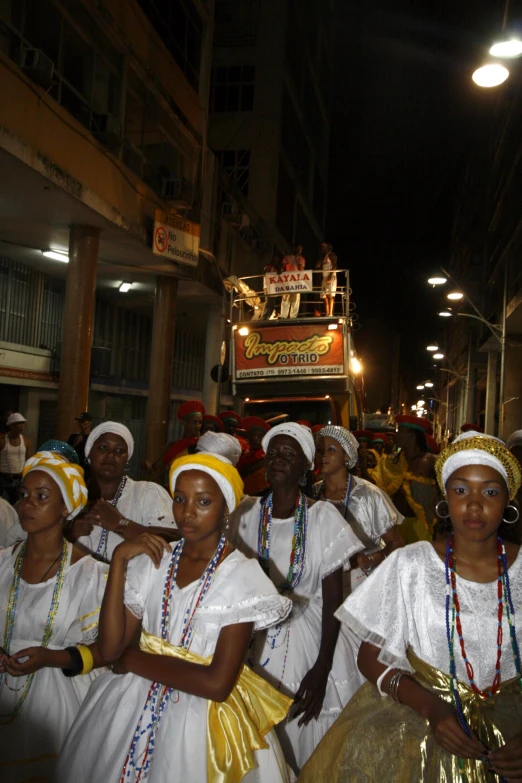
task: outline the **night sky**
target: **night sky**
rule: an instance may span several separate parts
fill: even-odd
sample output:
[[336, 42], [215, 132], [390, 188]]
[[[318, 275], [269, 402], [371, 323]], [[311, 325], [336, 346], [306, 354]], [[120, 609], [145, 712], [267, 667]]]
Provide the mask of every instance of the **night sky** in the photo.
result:
[[441, 297], [424, 282], [431, 271], [449, 263], [456, 196], [467, 157], [467, 150], [481, 130], [495, 98], [471, 84], [471, 72], [483, 62], [489, 41], [501, 27], [503, 3], [465, 0], [427, 3], [379, 0], [358, 5], [339, 0], [336, 55], [336, 80], [332, 124], [328, 235], [339, 257], [339, 267], [348, 266], [361, 327], [356, 336], [356, 347], [365, 360], [367, 387], [377, 384], [382, 333], [393, 329], [401, 332], [401, 367], [408, 390], [427, 374], [429, 365], [425, 345], [438, 334], [437, 305]]

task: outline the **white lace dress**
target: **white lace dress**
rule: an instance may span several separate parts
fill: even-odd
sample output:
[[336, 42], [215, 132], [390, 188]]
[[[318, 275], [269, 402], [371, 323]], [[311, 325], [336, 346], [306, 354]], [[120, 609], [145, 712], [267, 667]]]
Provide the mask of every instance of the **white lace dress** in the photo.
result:
[[[59, 760], [57, 783], [118, 783], [151, 683], [135, 674], [117, 675], [109, 672], [97, 678], [68, 737]], [[253, 622], [258, 629], [266, 628], [283, 619], [290, 609], [288, 602], [280, 597], [257, 563], [234, 550], [218, 568], [213, 583], [194, 615], [194, 632], [190, 651], [206, 658], [213, 654], [222, 628], [231, 624]], [[186, 783], [203, 783], [207, 780], [206, 741], [208, 700], [179, 691], [166, 705], [157, 731], [154, 752], [148, 780], [152, 783], [164, 783], [171, 780]], [[171, 558], [166, 552], [159, 567], [155, 568], [148, 556], [140, 556], [129, 564], [124, 603], [135, 616], [143, 619], [143, 628], [153, 635], [160, 636], [162, 599], [165, 579]], [[287, 783], [290, 778], [275, 734], [272, 730], [265, 738], [270, 748], [254, 752], [258, 766], [242, 779], [247, 783]], [[180, 590], [175, 584], [172, 596], [170, 643], [179, 646], [185, 612], [192, 604], [200, 583], [198, 579]]]
[[[394, 526], [402, 524], [404, 517], [396, 508], [388, 496], [383, 491], [367, 480], [353, 476], [353, 486], [348, 507], [345, 518], [355, 534], [364, 545], [364, 553], [369, 554], [384, 548], [383, 535]], [[344, 596], [346, 597], [367, 578], [364, 572], [359, 568], [353, 568], [344, 574]], [[344, 499], [340, 501], [329, 500], [344, 517]], [[316, 492], [319, 492], [322, 482], [318, 482], [315, 486]]]
[[[412, 671], [406, 655], [409, 645], [418, 658], [449, 675], [449, 657], [445, 623], [445, 602], [446, 598], [445, 565], [430, 542], [418, 542], [393, 552], [381, 566], [345, 601], [336, 614], [338, 618], [357, 634], [360, 640], [369, 642], [382, 649], [378, 659], [385, 665]], [[497, 582], [477, 583], [463, 579], [457, 575], [457, 589], [461, 607], [461, 620], [467, 655], [473, 666], [476, 681], [480, 690], [492, 685], [495, 673], [497, 626]], [[520, 552], [509, 570], [511, 591], [513, 600], [518, 642], [522, 646], [522, 556]], [[504, 616], [503, 646], [501, 664], [502, 682], [516, 675], [507, 621]], [[466, 671], [460, 652], [456, 651], [457, 678], [467, 683]]]
[[[18, 714], [13, 721], [5, 725], [0, 721], [0, 780], [4, 783], [18, 783], [30, 781], [51, 781], [58, 753], [92, 681], [97, 673], [67, 679], [59, 668], [43, 668], [36, 673], [29, 692]], [[70, 566], [73, 545], [69, 545], [67, 567], [49, 649], [62, 649], [79, 644], [92, 644], [97, 636], [99, 611], [106, 584], [108, 567], [87, 555]], [[39, 584], [29, 584], [21, 579], [11, 648], [13, 652], [41, 644], [56, 581], [56, 577]], [[5, 618], [18, 548], [0, 550], [0, 635], [5, 627]], [[21, 693], [11, 689], [23, 689], [26, 677], [13, 678], [9, 675], [0, 676], [0, 716], [12, 713]]]
[[[322, 610], [322, 579], [348, 563], [351, 556], [364, 547], [338, 512], [329, 502], [318, 501], [309, 509], [305, 561], [301, 581], [289, 596], [293, 603], [292, 613], [285, 622], [266, 632], [257, 633], [249, 656], [256, 671], [285, 693], [292, 696], [297, 692], [303, 678], [316, 662], [321, 642]], [[298, 727], [298, 719], [290, 718], [276, 728], [288, 762], [296, 769], [303, 765], [353, 694], [364, 681], [357, 668], [354, 648], [347, 631], [343, 628], [339, 636], [322, 710], [318, 720], [311, 720], [307, 726]], [[234, 543], [249, 557], [257, 557], [258, 535], [261, 505], [260, 498], [245, 498], [236, 511], [232, 523]], [[281, 584], [288, 574], [294, 524], [294, 517], [284, 520], [272, 518], [270, 556], [270, 577], [276, 585]]]
[[[173, 516], [172, 499], [168, 492], [161, 486], [153, 482], [137, 481], [127, 477], [127, 482], [117, 505], [118, 511], [125, 517], [138, 524], [145, 526], [157, 526], [171, 528], [176, 528]], [[106, 562], [110, 562], [115, 548], [122, 542], [123, 538], [113, 531], [106, 531], [101, 527], [95, 526], [89, 536], [82, 536], [78, 539], [78, 543]]]

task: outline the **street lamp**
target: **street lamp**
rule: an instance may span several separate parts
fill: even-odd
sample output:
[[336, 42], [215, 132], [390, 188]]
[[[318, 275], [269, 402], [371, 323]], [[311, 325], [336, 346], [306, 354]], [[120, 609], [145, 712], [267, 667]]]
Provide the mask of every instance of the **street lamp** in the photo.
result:
[[438, 352], [433, 354], [433, 359], [438, 360], [444, 359], [444, 353], [440, 352]]
[[463, 293], [458, 291], [454, 291], [447, 294], [447, 299], [454, 301], [458, 301], [462, 299], [464, 295], [463, 294]]
[[427, 346], [427, 350], [431, 352], [434, 352], [438, 351], [438, 345], [435, 343], [431, 343]]
[[428, 279], [428, 283], [434, 287], [438, 285], [442, 285], [446, 283], [447, 279], [446, 278], [439, 275], [435, 275], [429, 278]]
[[433, 388], [434, 384], [430, 381], [426, 381], [424, 385], [427, 388]]
[[[505, 402], [504, 398], [505, 376], [506, 336], [507, 296], [507, 263], [504, 266], [504, 277], [502, 313], [502, 320], [501, 324], [494, 324], [487, 320], [481, 312], [466, 294], [465, 299], [475, 312], [475, 314], [468, 313], [454, 312], [449, 309], [439, 312], [439, 316], [444, 317], [458, 316], [463, 317], [472, 318], [479, 321], [489, 329], [495, 339], [499, 342], [501, 359], [500, 374], [499, 407], [500, 416], [499, 429], [499, 433], [502, 438], [504, 426], [504, 410]], [[458, 287], [458, 283], [452, 277], [445, 269], [441, 267], [442, 273]], [[435, 353], [433, 358], [442, 358]]]
[[416, 388], [418, 390], [422, 390], [424, 389], [424, 385], [417, 385]]
[[478, 86], [486, 88], [490, 88], [498, 86], [507, 80], [510, 74], [508, 69], [499, 63], [488, 63], [474, 71], [472, 76], [472, 80]]
[[501, 58], [510, 58], [522, 55], [522, 41], [515, 38], [511, 39], [506, 39], [497, 43], [493, 44], [489, 51], [489, 53], [493, 56]]

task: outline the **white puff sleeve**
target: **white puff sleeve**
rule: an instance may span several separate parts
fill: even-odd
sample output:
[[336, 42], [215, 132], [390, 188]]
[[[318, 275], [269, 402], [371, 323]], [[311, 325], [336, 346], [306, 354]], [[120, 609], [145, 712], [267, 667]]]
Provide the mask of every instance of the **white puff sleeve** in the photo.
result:
[[[342, 567], [349, 568], [349, 560], [356, 553], [364, 549], [363, 545], [338, 511], [330, 502], [318, 501], [311, 508], [309, 512], [309, 526], [320, 525], [320, 544], [322, 553], [321, 564], [321, 580]], [[313, 545], [313, 538], [309, 535], [308, 546]]]
[[[148, 555], [143, 554], [135, 558], [128, 563], [124, 593], [124, 603], [128, 610], [138, 619], [142, 619], [144, 615], [146, 599], [149, 592], [153, 575], [154, 567], [152, 560]], [[166, 557], [170, 558], [170, 554], [163, 554], [163, 561]]]
[[379, 661], [385, 665], [397, 667], [408, 671], [412, 670], [406, 656], [411, 637], [409, 604], [406, 599], [405, 590], [409, 580], [407, 575], [411, 570], [413, 549], [416, 545], [395, 551], [350, 595], [336, 612], [336, 617], [352, 631], [361, 642], [368, 642], [380, 649]]
[[370, 525], [370, 530], [369, 535], [373, 540], [377, 540], [383, 536], [386, 532], [397, 524], [401, 524], [404, 518], [395, 507], [393, 503], [384, 492], [368, 482], [367, 494], [368, 514]]
[[176, 527], [173, 515], [173, 502], [171, 497], [167, 491], [161, 486], [153, 482], [144, 482], [135, 482], [134, 488], [139, 488], [138, 503], [141, 519], [139, 523], [145, 526]]
[[255, 631], [264, 629], [283, 621], [291, 611], [293, 601], [280, 595], [270, 579], [265, 575], [257, 560], [249, 559], [235, 550], [219, 568], [227, 579], [221, 579], [218, 587], [209, 593], [208, 599], [195, 611], [194, 620], [197, 625], [211, 625], [220, 627], [242, 623], [254, 623]]
[[81, 643], [85, 645], [94, 644], [98, 635], [99, 618], [103, 597], [106, 587], [108, 575], [108, 566], [88, 556], [82, 560], [81, 566], [88, 578], [79, 608], [79, 615], [77, 619], [81, 636]]

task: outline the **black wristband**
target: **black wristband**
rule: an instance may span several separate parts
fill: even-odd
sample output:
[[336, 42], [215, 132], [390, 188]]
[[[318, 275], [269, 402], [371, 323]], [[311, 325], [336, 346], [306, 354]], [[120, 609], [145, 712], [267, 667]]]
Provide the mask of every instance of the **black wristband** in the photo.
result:
[[69, 668], [63, 668], [62, 673], [67, 677], [74, 677], [78, 675], [82, 672], [84, 666], [82, 657], [79, 651], [76, 646], [72, 646], [65, 649], [65, 651], [69, 653], [73, 665]]

